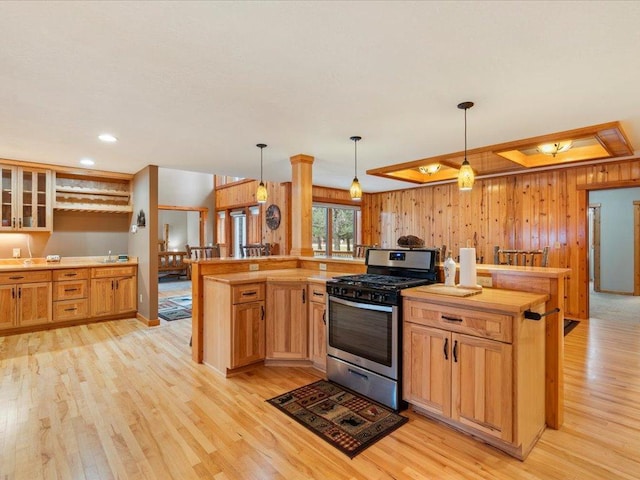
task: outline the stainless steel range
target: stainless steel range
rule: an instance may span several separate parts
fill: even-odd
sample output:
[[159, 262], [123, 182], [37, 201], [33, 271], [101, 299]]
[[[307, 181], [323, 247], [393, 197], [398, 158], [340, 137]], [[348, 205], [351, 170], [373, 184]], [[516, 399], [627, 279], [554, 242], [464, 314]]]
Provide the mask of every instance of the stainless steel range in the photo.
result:
[[437, 282], [435, 263], [437, 251], [429, 249], [409, 250], [369, 249], [366, 256], [367, 274], [337, 277], [327, 282], [327, 354], [327, 378], [398, 411], [406, 406], [402, 401], [402, 301], [400, 291], [405, 288]]

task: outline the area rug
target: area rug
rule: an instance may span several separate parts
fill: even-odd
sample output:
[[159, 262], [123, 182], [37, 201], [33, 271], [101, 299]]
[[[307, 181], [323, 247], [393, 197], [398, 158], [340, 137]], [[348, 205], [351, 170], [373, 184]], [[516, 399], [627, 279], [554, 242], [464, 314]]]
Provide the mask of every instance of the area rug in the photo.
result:
[[192, 314], [192, 300], [191, 296], [178, 296], [174, 297], [170, 297], [159, 300], [158, 315], [161, 319], [168, 321], [172, 321], [187, 318], [191, 318]]
[[268, 400], [266, 400], [342, 452], [352, 458], [408, 421], [408, 418], [399, 415], [374, 401], [358, 395], [332, 382], [321, 380], [309, 385], [301, 387]]
[[579, 321], [570, 319], [564, 319], [564, 336], [565, 336], [573, 330], [579, 323]]

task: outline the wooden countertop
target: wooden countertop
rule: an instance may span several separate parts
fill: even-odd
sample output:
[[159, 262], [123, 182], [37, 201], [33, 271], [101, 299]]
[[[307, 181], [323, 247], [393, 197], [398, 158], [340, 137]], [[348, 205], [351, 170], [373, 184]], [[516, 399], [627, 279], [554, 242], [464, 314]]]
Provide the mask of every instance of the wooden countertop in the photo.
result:
[[481, 293], [465, 297], [432, 293], [423, 287], [414, 287], [402, 290], [402, 296], [409, 299], [420, 300], [424, 300], [434, 304], [504, 312], [517, 315], [539, 304], [548, 300], [550, 296], [544, 293], [537, 293], [491, 288], [484, 288]]
[[16, 259], [0, 259], [0, 272], [5, 271], [22, 271], [45, 270], [75, 268], [98, 267], [136, 266], [138, 266], [137, 258], [132, 256], [128, 261], [104, 262], [105, 256], [88, 256], [86, 257], [65, 257], [61, 258], [60, 262], [47, 262], [45, 258], [36, 258], [28, 259], [24, 258]]
[[225, 283], [232, 285], [251, 283], [255, 282], [272, 281], [307, 282], [307, 281], [326, 282], [326, 280], [337, 276], [345, 275], [345, 273], [313, 270], [309, 269], [296, 268], [294, 269], [268, 270], [261, 271], [221, 274], [204, 276], [204, 281], [213, 281]]

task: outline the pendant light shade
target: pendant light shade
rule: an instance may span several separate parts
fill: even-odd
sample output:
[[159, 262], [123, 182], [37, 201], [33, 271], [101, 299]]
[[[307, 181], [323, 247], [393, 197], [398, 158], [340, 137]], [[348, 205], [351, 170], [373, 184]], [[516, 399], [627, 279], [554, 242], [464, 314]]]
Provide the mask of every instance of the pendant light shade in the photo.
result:
[[262, 151], [268, 145], [260, 143], [260, 144], [255, 145], [260, 148], [260, 182], [256, 192], [256, 199], [258, 203], [266, 203], [268, 196], [267, 190], [264, 184], [262, 179], [263, 173], [263, 155]]
[[362, 138], [359, 136], [353, 136], [349, 138], [354, 142], [354, 153], [355, 153], [354, 157], [355, 161], [354, 160], [355, 171], [354, 178], [351, 185], [350, 190], [350, 195], [352, 200], [361, 200], [362, 196], [362, 189], [360, 185], [359, 181], [357, 177], [357, 142]]
[[459, 170], [458, 177], [458, 185], [460, 191], [467, 191], [471, 190], [475, 181], [475, 175], [467, 159], [467, 122], [466, 118], [468, 109], [474, 106], [474, 102], [462, 102], [456, 106], [460, 109], [464, 109], [465, 113], [465, 127], [464, 134], [465, 138], [464, 143], [464, 160]]

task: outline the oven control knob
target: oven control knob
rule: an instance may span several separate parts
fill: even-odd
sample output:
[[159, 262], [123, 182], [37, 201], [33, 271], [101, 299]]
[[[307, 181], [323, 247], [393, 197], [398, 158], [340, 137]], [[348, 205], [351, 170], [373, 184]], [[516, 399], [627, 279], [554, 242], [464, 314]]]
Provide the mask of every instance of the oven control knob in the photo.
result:
[[357, 298], [361, 298], [363, 296], [363, 292], [360, 290], [356, 290], [354, 294], [354, 297]]
[[371, 293], [370, 299], [372, 300], [370, 301], [379, 301], [381, 296], [380, 294], [376, 293]]
[[348, 291], [348, 289], [343, 287], [343, 288], [340, 289], [340, 294], [343, 295], [347, 295]]

